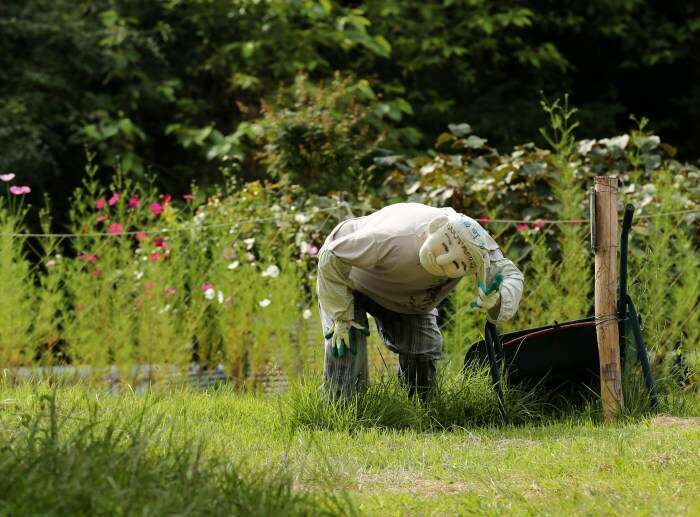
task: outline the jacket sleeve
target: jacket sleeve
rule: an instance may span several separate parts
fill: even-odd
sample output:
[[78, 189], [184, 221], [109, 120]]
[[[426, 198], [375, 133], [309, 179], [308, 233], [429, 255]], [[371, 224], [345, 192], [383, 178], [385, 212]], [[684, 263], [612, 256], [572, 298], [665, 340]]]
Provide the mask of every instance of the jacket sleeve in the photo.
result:
[[501, 273], [503, 280], [500, 287], [500, 304], [486, 314], [488, 319], [493, 322], [502, 322], [512, 319], [516, 313], [522, 296], [524, 285], [524, 276], [511, 260], [505, 258], [499, 250], [494, 250], [489, 253], [491, 261], [491, 266], [489, 269], [489, 276], [491, 280], [497, 273]]
[[[352, 266], [347, 262], [335, 256], [331, 250], [324, 247], [320, 250], [318, 258], [317, 285], [318, 298], [321, 311], [332, 321], [341, 320], [352, 320], [354, 315], [354, 307], [352, 291], [352, 284], [349, 277]], [[324, 329], [325, 333], [330, 329]]]
[[354, 311], [353, 284], [350, 278], [352, 267], [370, 267], [377, 263], [378, 254], [375, 236], [362, 232], [354, 232], [346, 236], [326, 242], [319, 252], [317, 278], [317, 291], [320, 308], [327, 318], [334, 322], [338, 320], [352, 321], [354, 317]]

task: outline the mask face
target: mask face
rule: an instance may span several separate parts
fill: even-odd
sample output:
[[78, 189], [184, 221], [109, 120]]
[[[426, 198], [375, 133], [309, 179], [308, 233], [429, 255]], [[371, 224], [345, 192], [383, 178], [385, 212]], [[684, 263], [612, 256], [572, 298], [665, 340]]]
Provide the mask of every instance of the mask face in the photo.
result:
[[420, 264], [430, 273], [437, 276], [452, 278], [459, 278], [476, 271], [476, 265], [474, 259], [463, 244], [459, 241], [459, 237], [455, 232], [454, 226], [445, 218], [440, 217], [430, 223], [428, 230], [429, 235], [419, 251]]

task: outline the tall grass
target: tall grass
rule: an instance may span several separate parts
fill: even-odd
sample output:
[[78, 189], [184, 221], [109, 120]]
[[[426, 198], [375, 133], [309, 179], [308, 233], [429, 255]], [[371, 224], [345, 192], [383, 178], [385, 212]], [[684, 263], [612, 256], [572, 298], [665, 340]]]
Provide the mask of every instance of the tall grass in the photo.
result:
[[296, 491], [292, 477], [281, 467], [270, 467], [263, 471], [250, 469], [228, 455], [218, 456], [206, 453], [206, 444], [174, 439], [164, 422], [165, 414], [146, 415], [154, 410], [146, 398], [136, 418], [129, 418], [117, 413], [105, 416], [96, 403], [92, 403], [88, 412], [77, 412], [60, 404], [55, 393], [39, 398], [40, 410], [32, 414], [23, 414], [20, 425], [5, 425], [0, 430], [3, 445], [0, 449], [0, 513], [6, 515], [336, 515], [353, 513], [352, 503], [336, 494], [314, 494]]
[[[33, 318], [34, 291], [30, 266], [24, 246], [26, 241], [22, 238], [0, 237], [0, 285], [2, 289], [0, 296], [0, 361], [6, 366], [15, 366], [32, 363], [34, 354], [31, 333]], [[19, 234], [23, 229], [22, 223], [26, 210], [10, 211], [1, 197], [0, 200], [0, 233], [4, 235]]]
[[[587, 313], [591, 306], [592, 278], [591, 272], [592, 259], [588, 244], [588, 228], [581, 224], [570, 223], [558, 225], [555, 229], [558, 233], [552, 247], [555, 252], [557, 266], [550, 271], [555, 274], [547, 277], [534, 276], [536, 283], [552, 281], [556, 284], [556, 301], [550, 307], [552, 319], [561, 320], [580, 318]], [[554, 151], [553, 160], [558, 176], [553, 183], [553, 195], [558, 207], [557, 213], [559, 218], [566, 221], [582, 221], [585, 217], [582, 200], [582, 176], [576, 169], [576, 154], [577, 144], [574, 134], [578, 124], [575, 120], [576, 110], [568, 106], [568, 95], [562, 103], [556, 101], [550, 104], [543, 102], [542, 106], [549, 117], [549, 130], [540, 130]]]
[[322, 388], [318, 379], [311, 377], [294, 384], [282, 400], [284, 420], [293, 428], [300, 427], [327, 429], [349, 432], [371, 427], [389, 429], [413, 428], [427, 431], [490, 425], [514, 424], [540, 419], [551, 413], [552, 407], [540, 397], [538, 391], [505, 386], [504, 393], [506, 415], [503, 419], [488, 371], [484, 369], [471, 370], [465, 375], [455, 369], [445, 368], [440, 371], [436, 383], [424, 401], [417, 396], [411, 397], [395, 375], [381, 377], [371, 382], [366, 391], [359, 393], [350, 399], [330, 400]]
[[697, 314], [700, 307], [700, 256], [693, 242], [692, 234], [679, 227], [677, 221], [671, 218], [658, 216], [661, 212], [681, 210], [685, 208], [678, 198], [678, 189], [672, 169], [659, 169], [655, 175], [653, 201], [647, 213], [649, 219], [640, 223], [633, 240], [632, 269], [635, 275], [630, 291], [636, 299], [642, 315], [645, 338], [657, 361], [665, 364], [667, 372], [682, 361], [683, 377], [691, 377], [700, 373], [700, 319]]

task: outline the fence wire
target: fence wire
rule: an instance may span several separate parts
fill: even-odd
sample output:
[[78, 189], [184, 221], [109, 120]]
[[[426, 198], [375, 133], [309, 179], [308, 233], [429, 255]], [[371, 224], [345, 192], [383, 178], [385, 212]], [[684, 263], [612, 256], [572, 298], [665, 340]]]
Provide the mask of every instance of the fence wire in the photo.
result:
[[[56, 238], [61, 239], [98, 238], [102, 237], [113, 238], [143, 234], [148, 235], [164, 233], [170, 233], [184, 231], [190, 231], [194, 229], [212, 229], [245, 224], [254, 224], [265, 222], [279, 221], [279, 216], [256, 218], [229, 223], [197, 224], [190, 222], [178, 227], [163, 227], [158, 230], [141, 231], [137, 230], [127, 231], [122, 231], [118, 233], [100, 232], [76, 233], [0, 233], [0, 237], [21, 238]], [[482, 224], [535, 225], [589, 225], [589, 219], [503, 219], [483, 217], [474, 219]], [[634, 219], [648, 219], [700, 213], [700, 209], [688, 209], [649, 214], [636, 215]], [[347, 209], [349, 217], [353, 217], [352, 206], [347, 203], [341, 203], [336, 207], [314, 210], [310, 214], [334, 212], [338, 214], [341, 208]], [[355, 209], [365, 210], [366, 206], [355, 205]], [[295, 214], [303, 214], [303, 212], [295, 212]]]

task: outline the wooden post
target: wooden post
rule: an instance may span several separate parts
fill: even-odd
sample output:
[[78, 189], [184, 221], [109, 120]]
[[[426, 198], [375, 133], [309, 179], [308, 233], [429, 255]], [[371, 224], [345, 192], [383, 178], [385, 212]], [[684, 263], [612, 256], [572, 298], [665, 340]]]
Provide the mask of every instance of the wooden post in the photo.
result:
[[617, 258], [618, 239], [617, 234], [617, 199], [618, 181], [616, 177], [597, 176], [595, 180], [595, 214], [596, 236], [595, 269], [595, 304], [596, 330], [600, 364], [601, 394], [604, 418], [608, 421], [614, 420], [624, 406], [621, 379], [620, 352], [616, 302], [618, 283]]

